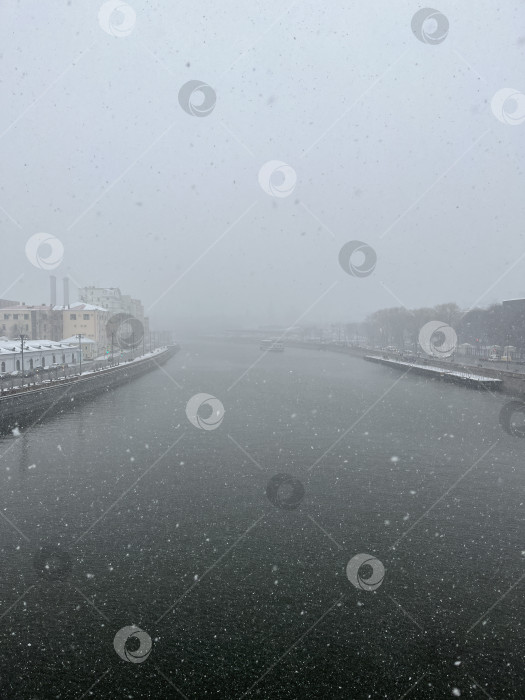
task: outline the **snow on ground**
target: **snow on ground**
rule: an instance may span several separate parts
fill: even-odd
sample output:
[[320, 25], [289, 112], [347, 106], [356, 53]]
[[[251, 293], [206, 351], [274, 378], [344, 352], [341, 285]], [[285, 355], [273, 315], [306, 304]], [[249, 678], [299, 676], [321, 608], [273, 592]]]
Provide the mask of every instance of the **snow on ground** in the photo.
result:
[[383, 358], [379, 356], [368, 356], [379, 361], [384, 364], [391, 364], [395, 366], [401, 366], [418, 368], [441, 374], [445, 374], [471, 380], [496, 383], [496, 384], [501, 382], [501, 380], [496, 378], [476, 374], [465, 371], [465, 372], [447, 369], [432, 365], [412, 363], [399, 360], [392, 360]]

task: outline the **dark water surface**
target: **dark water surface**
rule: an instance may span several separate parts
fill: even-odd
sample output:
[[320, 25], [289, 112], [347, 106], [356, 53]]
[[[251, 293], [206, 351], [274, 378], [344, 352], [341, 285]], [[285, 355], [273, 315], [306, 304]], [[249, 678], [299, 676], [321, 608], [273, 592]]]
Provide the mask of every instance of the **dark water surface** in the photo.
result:
[[[524, 554], [525, 441], [505, 434], [497, 417], [506, 398], [435, 382], [337, 354], [288, 348], [284, 354], [268, 354], [232, 387], [247, 368], [262, 356], [256, 346], [204, 341], [189, 343], [163, 368], [19, 435], [0, 439], [0, 540], [2, 559], [0, 598], [0, 697], [32, 700], [52, 698], [448, 698], [525, 698]], [[196, 393], [210, 393], [221, 400], [226, 410], [222, 424], [215, 430], [197, 430], [185, 415], [186, 402]], [[135, 624], [154, 640], [152, 651], [143, 663], [125, 662], [113, 649], [116, 632]], [[387, 573], [375, 591], [361, 590], [347, 579], [346, 564], [359, 552], [379, 559]], [[265, 493], [270, 478], [284, 472], [301, 481], [306, 493], [298, 508], [288, 510], [274, 506]], [[359, 572], [365, 580], [372, 570], [365, 564]], [[132, 639], [127, 648], [133, 653], [138, 643]]]

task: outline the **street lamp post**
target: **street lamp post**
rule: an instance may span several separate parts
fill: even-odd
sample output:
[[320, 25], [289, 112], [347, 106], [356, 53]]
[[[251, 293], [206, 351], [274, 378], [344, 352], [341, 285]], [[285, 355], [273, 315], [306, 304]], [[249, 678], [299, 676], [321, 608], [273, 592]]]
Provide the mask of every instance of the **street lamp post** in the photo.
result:
[[24, 386], [24, 341], [27, 336], [20, 334], [21, 350], [21, 360], [22, 380], [22, 389]]
[[77, 336], [79, 343], [79, 364], [80, 362], [79, 368], [79, 372], [81, 376], [82, 373], [82, 351], [81, 340], [82, 334], [78, 333]]

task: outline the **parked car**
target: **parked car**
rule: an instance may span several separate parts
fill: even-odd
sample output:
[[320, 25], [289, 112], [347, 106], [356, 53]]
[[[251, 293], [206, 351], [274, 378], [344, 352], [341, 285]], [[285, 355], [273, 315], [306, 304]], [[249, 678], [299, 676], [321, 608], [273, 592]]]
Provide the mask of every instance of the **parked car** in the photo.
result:
[[500, 359], [498, 355], [494, 353], [493, 353], [489, 355], [488, 360], [489, 361], [499, 361], [499, 359]]

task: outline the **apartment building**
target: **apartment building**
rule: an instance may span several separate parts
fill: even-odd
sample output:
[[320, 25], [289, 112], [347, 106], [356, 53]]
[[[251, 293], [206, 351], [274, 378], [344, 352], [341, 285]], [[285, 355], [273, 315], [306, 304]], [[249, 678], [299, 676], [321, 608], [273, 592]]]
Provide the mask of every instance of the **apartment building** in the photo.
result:
[[94, 356], [105, 353], [108, 344], [106, 332], [106, 326], [111, 315], [108, 309], [92, 304], [81, 302], [76, 302], [67, 306], [54, 307], [62, 313], [63, 337], [70, 338], [82, 334], [83, 337], [92, 340], [95, 345], [90, 347]]
[[107, 288], [90, 286], [79, 289], [79, 299], [85, 303], [96, 305], [107, 309], [111, 316], [121, 313], [126, 313], [139, 320], [142, 325], [145, 326], [144, 307], [141, 301], [133, 298], [129, 295], [123, 294], [119, 288]]
[[16, 338], [22, 334], [31, 339], [46, 338], [53, 341], [58, 341], [63, 337], [62, 314], [58, 312], [51, 306], [44, 305], [30, 306], [19, 304], [0, 308], [0, 336], [11, 339]]

